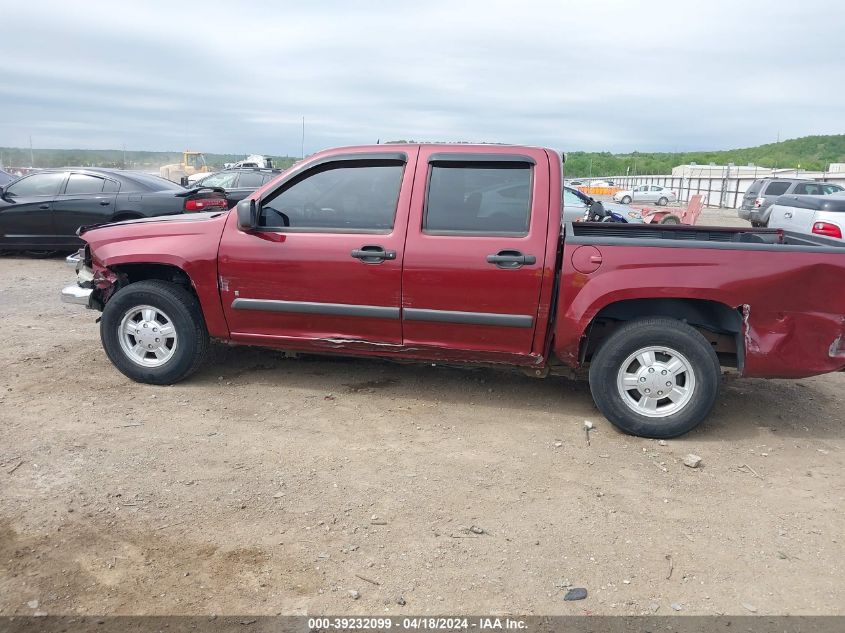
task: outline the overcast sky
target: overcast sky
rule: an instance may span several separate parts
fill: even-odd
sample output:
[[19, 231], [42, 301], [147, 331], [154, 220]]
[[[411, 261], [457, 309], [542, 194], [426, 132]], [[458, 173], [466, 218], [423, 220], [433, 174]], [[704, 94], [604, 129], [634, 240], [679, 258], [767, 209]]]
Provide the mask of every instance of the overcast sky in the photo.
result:
[[254, 2], [238, 1], [50, 2], [32, 1], [6, 3], [0, 40], [0, 146], [28, 146], [30, 134], [36, 147], [168, 150], [197, 149], [209, 152], [300, 154], [301, 118], [306, 117], [305, 153], [332, 146], [401, 139], [440, 141], [460, 140], [539, 144], [562, 150], [665, 151], [743, 147], [796, 136], [845, 132], [845, 48], [845, 2], [703, 1], [506, 1], [346, 2], [340, 1]]

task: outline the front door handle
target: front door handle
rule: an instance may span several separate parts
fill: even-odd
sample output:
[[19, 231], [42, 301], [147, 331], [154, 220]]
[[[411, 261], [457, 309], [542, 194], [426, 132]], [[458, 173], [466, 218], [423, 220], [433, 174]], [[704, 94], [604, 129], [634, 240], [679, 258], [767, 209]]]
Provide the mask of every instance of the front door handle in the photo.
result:
[[387, 250], [383, 247], [378, 245], [365, 245], [359, 249], [355, 249], [351, 252], [351, 256], [366, 263], [381, 263], [385, 260], [396, 260], [396, 251], [392, 250]]
[[48, 210], [50, 207], [50, 205], [48, 204], [42, 204], [37, 207], [41, 210]]
[[491, 264], [495, 264], [498, 267], [504, 269], [515, 269], [527, 264], [536, 264], [536, 257], [532, 255], [525, 255], [516, 250], [502, 250], [497, 253], [486, 256], [486, 261]]
[[102, 206], [107, 206], [111, 204], [112, 203], [108, 200], [102, 200], [98, 203]]

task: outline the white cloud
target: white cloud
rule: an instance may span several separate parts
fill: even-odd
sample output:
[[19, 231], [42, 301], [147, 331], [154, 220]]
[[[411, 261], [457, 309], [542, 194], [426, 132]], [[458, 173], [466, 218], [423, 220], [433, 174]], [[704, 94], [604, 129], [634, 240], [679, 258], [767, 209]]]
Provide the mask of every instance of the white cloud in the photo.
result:
[[189, 145], [209, 151], [299, 153], [302, 115], [306, 117], [306, 149], [400, 138], [422, 140], [480, 140], [548, 145], [559, 149], [668, 150], [746, 146], [792, 136], [842, 132], [839, 33], [845, 20], [845, 4], [812, 0], [792, 7], [757, 1], [741, 3], [713, 0], [707, 3], [596, 1], [431, 1], [426, 3], [366, 2], [271, 3], [206, 0], [202, 3], [18, 2], [4, 13], [0, 76], [0, 145], [26, 145], [31, 133], [36, 146], [119, 147], [178, 150]]

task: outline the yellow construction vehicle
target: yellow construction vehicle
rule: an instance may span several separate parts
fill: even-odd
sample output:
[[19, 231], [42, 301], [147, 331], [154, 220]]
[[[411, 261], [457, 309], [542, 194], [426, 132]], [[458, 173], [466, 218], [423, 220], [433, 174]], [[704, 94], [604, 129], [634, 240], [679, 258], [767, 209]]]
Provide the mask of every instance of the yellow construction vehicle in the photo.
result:
[[160, 176], [174, 182], [181, 182], [182, 179], [193, 174], [200, 173], [209, 173], [211, 169], [206, 163], [204, 155], [202, 152], [186, 150], [183, 154], [183, 159], [182, 163], [165, 165], [160, 167]]

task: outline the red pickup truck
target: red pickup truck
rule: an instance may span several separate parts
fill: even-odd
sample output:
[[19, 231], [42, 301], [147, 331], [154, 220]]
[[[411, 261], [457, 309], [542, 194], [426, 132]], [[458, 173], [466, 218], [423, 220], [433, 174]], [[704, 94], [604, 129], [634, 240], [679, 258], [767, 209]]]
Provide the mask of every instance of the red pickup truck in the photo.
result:
[[309, 352], [517, 367], [539, 378], [552, 373], [587, 374], [596, 405], [609, 420], [626, 432], [651, 437], [673, 437], [692, 429], [708, 415], [718, 394], [722, 366], [736, 367], [743, 376], [798, 378], [845, 368], [845, 251], [838, 241], [774, 230], [576, 222], [562, 224], [561, 155], [547, 149], [511, 146], [407, 144], [324, 150], [283, 173], [230, 211], [175, 215], [79, 229], [87, 246], [68, 260], [77, 268], [78, 282], [62, 291], [63, 300], [102, 311], [101, 340], [115, 367], [135, 381], [165, 385], [185, 378], [199, 367], [211, 339]]

